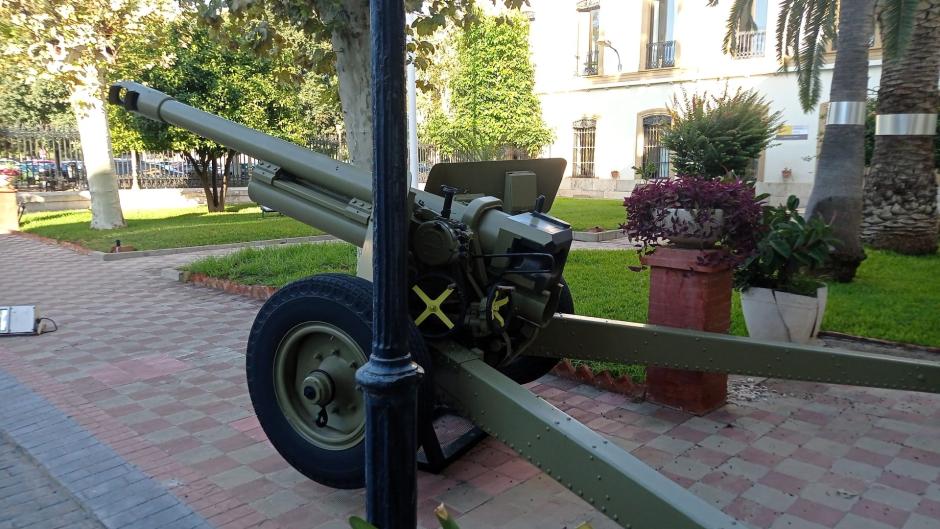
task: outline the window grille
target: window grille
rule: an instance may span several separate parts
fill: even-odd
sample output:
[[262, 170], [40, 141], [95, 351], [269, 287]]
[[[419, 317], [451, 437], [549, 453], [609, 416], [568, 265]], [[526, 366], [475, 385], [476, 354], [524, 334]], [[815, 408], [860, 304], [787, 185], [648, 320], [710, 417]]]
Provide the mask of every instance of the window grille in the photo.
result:
[[574, 135], [572, 165], [572, 177], [595, 177], [594, 160], [596, 140], [596, 120], [586, 118], [574, 122], [573, 127]]
[[644, 172], [650, 167], [652, 174], [647, 176], [654, 179], [668, 178], [670, 173], [670, 154], [668, 149], [661, 144], [662, 137], [671, 122], [669, 116], [665, 115], [644, 116], [642, 123], [644, 143], [642, 165]]

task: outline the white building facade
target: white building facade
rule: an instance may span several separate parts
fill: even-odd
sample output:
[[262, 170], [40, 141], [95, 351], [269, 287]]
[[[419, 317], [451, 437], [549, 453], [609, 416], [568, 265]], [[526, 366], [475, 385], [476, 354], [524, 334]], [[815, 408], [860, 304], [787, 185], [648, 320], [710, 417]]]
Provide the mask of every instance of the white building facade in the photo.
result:
[[[754, 171], [761, 189], [780, 199], [794, 193], [806, 201], [813, 182], [821, 121], [820, 111], [828, 97], [834, 54], [829, 54], [822, 75], [822, 105], [807, 114], [800, 107], [795, 73], [781, 73], [775, 47], [775, 30], [779, 7], [779, 0], [756, 0], [752, 14], [756, 30], [739, 35], [739, 44], [733, 55], [721, 52], [730, 0], [709, 8], [705, 0], [531, 0], [527, 12], [531, 21], [531, 47], [536, 74], [536, 90], [541, 100], [543, 117], [555, 134], [555, 141], [544, 153], [569, 160], [562, 193], [571, 196], [605, 196], [620, 199], [637, 181], [634, 167], [652, 166], [657, 177], [671, 174], [668, 152], [658, 144], [660, 132], [669, 119], [665, 109], [675, 94], [732, 91], [739, 87], [755, 89], [769, 101], [773, 110], [782, 112], [785, 125], [771, 147], [755, 163]], [[876, 88], [881, 74], [880, 48], [877, 41], [870, 55], [869, 88]]]

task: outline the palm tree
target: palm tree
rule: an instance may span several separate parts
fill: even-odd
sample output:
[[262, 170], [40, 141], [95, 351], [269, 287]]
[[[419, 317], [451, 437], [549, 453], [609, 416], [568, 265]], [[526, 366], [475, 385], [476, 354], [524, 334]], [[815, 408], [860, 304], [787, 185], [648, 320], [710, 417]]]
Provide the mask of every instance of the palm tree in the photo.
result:
[[[862, 235], [865, 241], [874, 247], [910, 254], [932, 254], [938, 250], [937, 182], [935, 178], [934, 137], [936, 130], [936, 114], [940, 105], [937, 82], [940, 71], [940, 0], [921, 0], [916, 3], [910, 49], [902, 56], [885, 57], [876, 108], [883, 129], [889, 124], [887, 115], [933, 114], [920, 132], [909, 130], [893, 135], [876, 135], [871, 165], [864, 192], [864, 218]], [[899, 15], [888, 7], [879, 11], [879, 20], [882, 25]]]
[[[839, 281], [851, 281], [858, 266], [865, 257], [860, 238], [864, 160], [864, 112], [867, 90], [869, 41], [873, 31], [874, 0], [854, 0], [850, 9], [840, 10], [838, 0], [782, 0], [776, 28], [777, 56], [786, 71], [792, 66], [796, 72], [801, 105], [808, 113], [818, 102], [821, 90], [820, 74], [826, 48], [838, 38], [838, 45], [830, 90], [830, 111], [817, 163], [815, 180], [807, 207], [807, 217], [819, 216], [833, 227], [834, 235], [840, 242], [833, 255], [828, 272]], [[754, 26], [750, 15], [753, 0], [735, 0], [730, 12], [723, 46], [726, 53], [735, 53], [738, 33]]]

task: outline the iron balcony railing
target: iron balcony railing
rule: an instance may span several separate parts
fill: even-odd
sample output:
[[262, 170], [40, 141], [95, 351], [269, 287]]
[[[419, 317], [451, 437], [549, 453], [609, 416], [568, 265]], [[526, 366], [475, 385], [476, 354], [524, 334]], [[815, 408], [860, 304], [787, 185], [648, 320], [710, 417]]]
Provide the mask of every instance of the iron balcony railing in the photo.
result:
[[591, 76], [598, 75], [599, 71], [598, 69], [599, 59], [599, 50], [594, 49], [593, 52], [589, 53], [583, 65], [583, 69], [580, 75], [587, 76]]
[[746, 31], [738, 32], [736, 36], [736, 44], [733, 55], [734, 59], [743, 59], [755, 57], [763, 57], [765, 53], [766, 31], [761, 30], [757, 31]]
[[675, 66], [676, 50], [677, 41], [665, 41], [649, 43], [647, 46], [647, 55], [646, 68], [651, 69], [670, 68]]

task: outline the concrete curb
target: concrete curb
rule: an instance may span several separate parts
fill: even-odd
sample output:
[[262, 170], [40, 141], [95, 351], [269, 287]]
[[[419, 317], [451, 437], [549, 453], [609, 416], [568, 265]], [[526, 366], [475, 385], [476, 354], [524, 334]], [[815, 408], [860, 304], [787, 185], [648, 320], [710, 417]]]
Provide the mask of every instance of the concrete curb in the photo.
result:
[[317, 235], [319, 236], [299, 237], [223, 244], [147, 250], [116, 253], [109, 253], [97, 251], [92, 251], [88, 254], [103, 261], [114, 261], [133, 258], [159, 256], [181, 254], [224, 249], [273, 246], [279, 245], [329, 241], [339, 240], [330, 235]]
[[80, 254], [87, 255], [102, 261], [113, 261], [134, 258], [160, 256], [226, 249], [273, 246], [287, 244], [335, 241], [339, 239], [327, 234], [322, 235], [230, 243], [222, 244], [135, 251], [116, 253], [111, 253], [92, 250], [71, 242], [58, 240], [31, 233], [14, 230], [11, 234], [63, 247]]
[[575, 241], [590, 242], [602, 242], [617, 239], [624, 238], [627, 236], [620, 229], [616, 230], [607, 230], [598, 232], [582, 231], [573, 231], [573, 238]]

